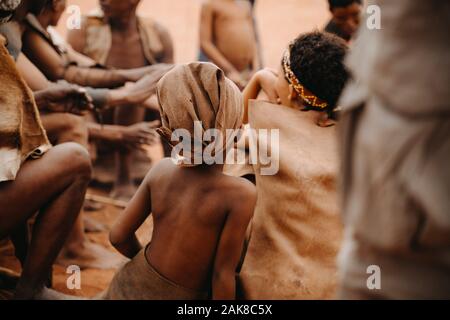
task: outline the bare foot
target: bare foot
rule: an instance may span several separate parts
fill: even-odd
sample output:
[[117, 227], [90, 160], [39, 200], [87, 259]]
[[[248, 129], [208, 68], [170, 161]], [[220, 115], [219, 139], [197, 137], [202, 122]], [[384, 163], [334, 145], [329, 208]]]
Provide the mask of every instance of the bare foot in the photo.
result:
[[96, 269], [115, 269], [120, 267], [126, 260], [126, 259], [118, 254], [112, 252], [102, 246], [86, 240], [82, 245], [68, 247], [62, 250], [56, 262], [58, 264], [66, 267], [71, 265], [75, 265], [83, 269], [91, 268]]
[[89, 215], [84, 214], [83, 216], [83, 220], [84, 228], [85, 232], [91, 233], [95, 233], [107, 231], [108, 229], [105, 225], [100, 222], [99, 222], [93, 218], [88, 216]]
[[49, 288], [44, 287], [43, 289], [35, 293], [26, 289], [22, 290], [23, 289], [18, 288], [14, 297], [15, 300], [87, 300], [84, 298], [75, 296], [67, 295]]
[[111, 197], [116, 200], [119, 200], [127, 202], [133, 197], [137, 190], [137, 189], [134, 185], [130, 183], [131, 184], [121, 185], [115, 185], [113, 189], [110, 194]]

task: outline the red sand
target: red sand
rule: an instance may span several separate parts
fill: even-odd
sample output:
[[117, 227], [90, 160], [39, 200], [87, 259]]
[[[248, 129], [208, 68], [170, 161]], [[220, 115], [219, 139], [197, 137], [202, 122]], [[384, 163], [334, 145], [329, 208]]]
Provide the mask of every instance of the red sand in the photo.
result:
[[[261, 40], [265, 65], [274, 68], [278, 67], [281, 55], [288, 43], [300, 33], [322, 28], [329, 17], [326, 0], [258, 0], [256, 12]], [[196, 58], [198, 47], [198, 31], [200, 0], [190, 0], [186, 1], [174, 0], [143, 0], [139, 10], [141, 14], [155, 18], [169, 29], [175, 44], [176, 62], [181, 63], [192, 61]], [[64, 268], [55, 265], [54, 270], [54, 288], [69, 294], [87, 297], [92, 297], [107, 287], [116, 270], [97, 270], [91, 269], [82, 271], [81, 280], [81, 290], [70, 290], [66, 288], [67, 275]], [[0, 266], [13, 269], [19, 273], [20, 267], [14, 256], [11, 245], [0, 241]], [[102, 211], [88, 214], [109, 226], [111, 225], [121, 210], [111, 206], [106, 206]], [[80, 6], [84, 14], [95, 7], [96, 1], [78, 0], [68, 0], [69, 4], [75, 4]], [[108, 247], [113, 250], [109, 244], [107, 232], [96, 234], [89, 234], [89, 238], [93, 241]], [[149, 241], [151, 230], [151, 222], [147, 222], [138, 233], [143, 242]], [[60, 33], [65, 34], [65, 18], [63, 18], [59, 27]]]

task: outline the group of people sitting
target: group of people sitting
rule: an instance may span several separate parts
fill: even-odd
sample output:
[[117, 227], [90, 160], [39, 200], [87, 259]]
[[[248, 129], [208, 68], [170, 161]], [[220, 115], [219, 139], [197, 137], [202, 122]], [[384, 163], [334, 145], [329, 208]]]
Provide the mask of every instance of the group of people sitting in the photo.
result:
[[[181, 65], [174, 64], [174, 46], [168, 31], [159, 22], [136, 15], [139, 0], [99, 0], [99, 9], [84, 17], [80, 29], [70, 30], [65, 41], [55, 29], [66, 7], [66, 0], [1, 0], [0, 5], [0, 239], [10, 236], [23, 270], [14, 291], [16, 299], [57, 299], [66, 297], [50, 288], [52, 266], [55, 261], [84, 268], [117, 268], [123, 259], [88, 240], [84, 232], [89, 219], [80, 214], [92, 175], [92, 166], [103, 151], [115, 156], [115, 178], [111, 197], [126, 201], [127, 206], [110, 231], [110, 242], [121, 254], [131, 260], [119, 269], [107, 290], [98, 299], [140, 299], [333, 298], [336, 293], [336, 257], [343, 238], [336, 182], [339, 165], [336, 138], [336, 124], [339, 117], [339, 100], [351, 74], [344, 61], [361, 16], [362, 2], [357, 0], [329, 0], [332, 19], [325, 29], [300, 35], [287, 46], [277, 69], [262, 69], [262, 58], [253, 11], [254, 1], [210, 0], [202, 4], [199, 61]], [[280, 130], [279, 151], [278, 172], [271, 176], [260, 175], [258, 169], [262, 164], [228, 165], [221, 163], [192, 163], [195, 154], [184, 151], [177, 157], [166, 158], [153, 165], [137, 189], [131, 171], [135, 152], [142, 146], [163, 142], [166, 157], [180, 143], [174, 137], [179, 129], [191, 134], [193, 144], [210, 129], [215, 129], [225, 138], [228, 130], [247, 127]], [[151, 214], [154, 227], [151, 243], [141, 244], [135, 232]], [[367, 297], [358, 283], [353, 286], [341, 286], [341, 297]], [[226, 153], [228, 141], [216, 143], [216, 153]], [[29, 240], [28, 223], [33, 217], [33, 227]]]

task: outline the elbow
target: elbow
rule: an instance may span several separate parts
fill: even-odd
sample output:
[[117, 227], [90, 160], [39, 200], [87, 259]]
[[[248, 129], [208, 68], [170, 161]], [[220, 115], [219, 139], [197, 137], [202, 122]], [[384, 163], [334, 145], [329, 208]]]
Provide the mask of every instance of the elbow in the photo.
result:
[[55, 68], [53, 69], [55, 70], [47, 69], [49, 70], [47, 76], [49, 80], [55, 82], [64, 79], [65, 74], [66, 70], [63, 66], [59, 66]]
[[119, 247], [121, 244], [125, 242], [124, 236], [123, 236], [121, 232], [120, 232], [114, 228], [110, 231], [109, 236], [109, 240], [112, 246], [115, 248]]

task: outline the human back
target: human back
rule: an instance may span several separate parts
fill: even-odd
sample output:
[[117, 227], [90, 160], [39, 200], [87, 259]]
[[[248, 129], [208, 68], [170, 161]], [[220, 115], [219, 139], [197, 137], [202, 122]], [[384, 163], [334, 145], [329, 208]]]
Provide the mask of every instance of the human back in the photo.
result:
[[225, 176], [214, 166], [203, 165], [199, 167], [185, 168], [176, 166], [170, 159], [165, 159], [158, 164], [150, 174], [149, 179], [153, 212], [154, 233], [146, 254], [148, 260], [153, 267], [166, 277], [179, 284], [192, 289], [203, 289], [208, 286], [211, 278], [216, 250], [223, 226], [237, 193], [241, 192], [248, 188], [247, 183], [244, 179]]

